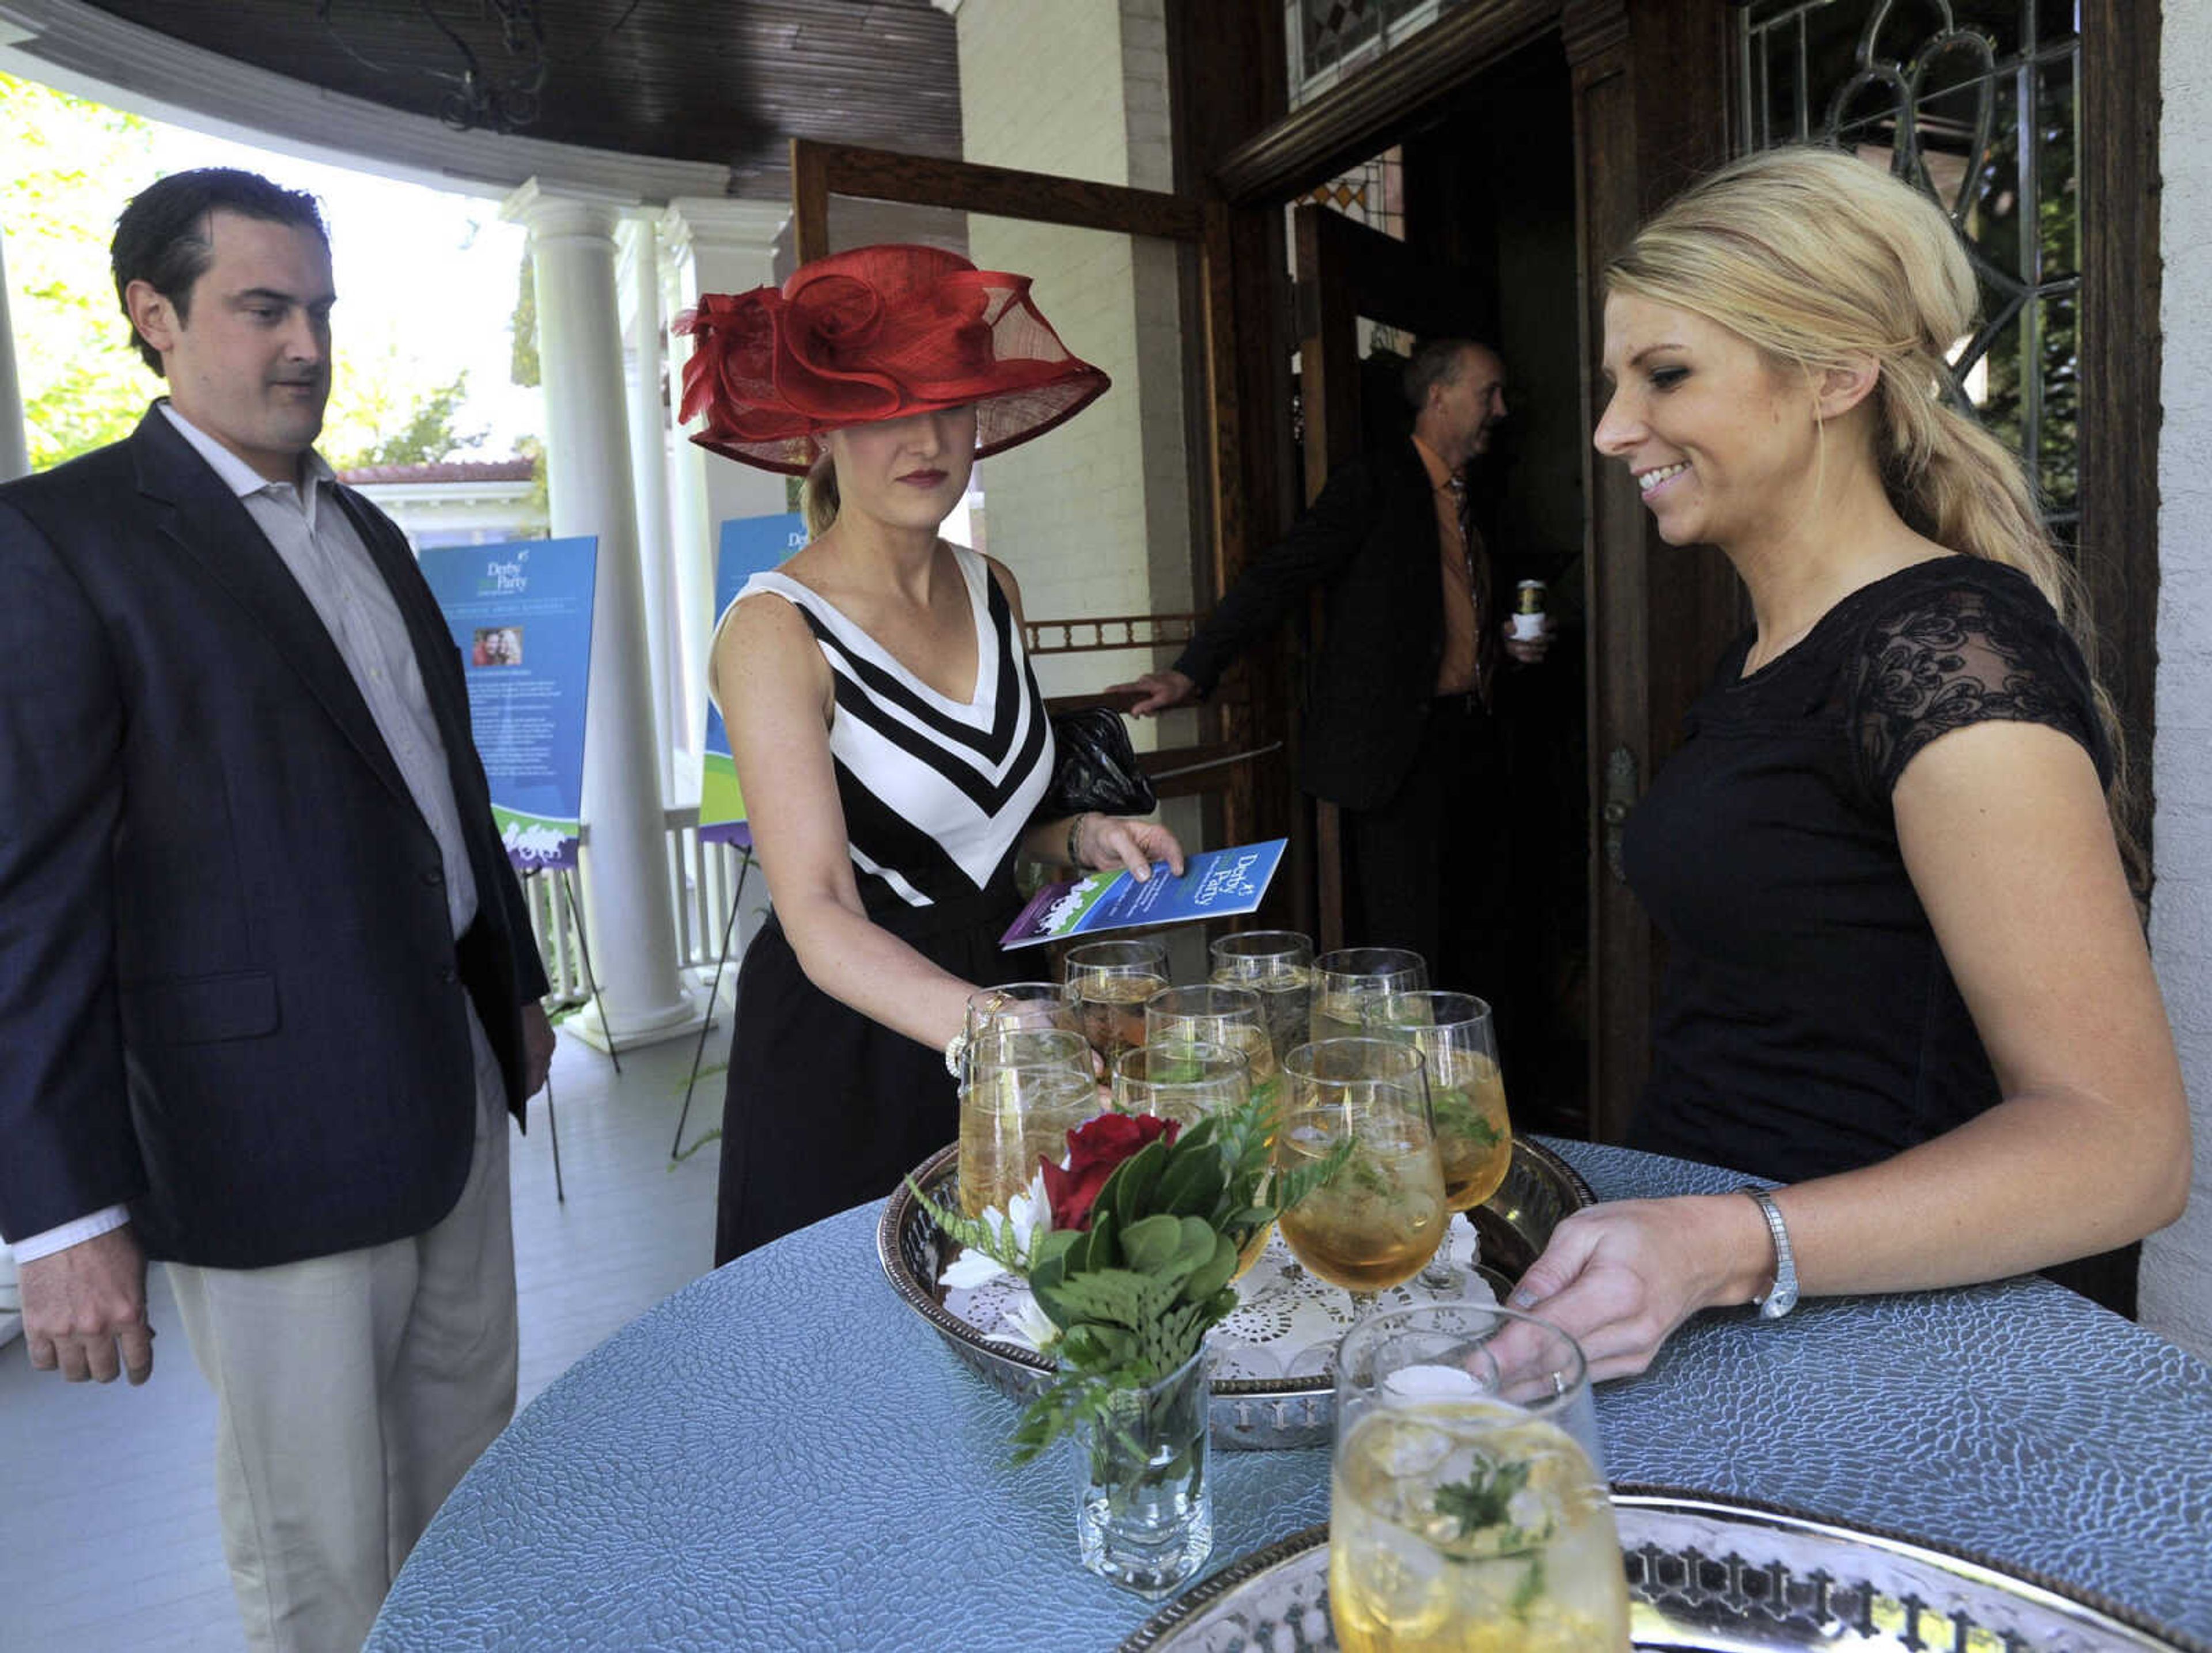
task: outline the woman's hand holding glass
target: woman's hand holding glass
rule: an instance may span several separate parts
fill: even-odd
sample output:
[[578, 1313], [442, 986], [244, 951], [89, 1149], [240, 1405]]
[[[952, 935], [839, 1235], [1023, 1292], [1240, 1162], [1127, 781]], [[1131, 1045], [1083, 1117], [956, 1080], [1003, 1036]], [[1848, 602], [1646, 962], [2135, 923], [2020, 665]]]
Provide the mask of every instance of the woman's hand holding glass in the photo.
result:
[[1114, 1059], [1122, 1051], [1145, 1042], [1145, 1006], [1149, 999], [1169, 986], [1169, 967], [1165, 947], [1156, 940], [1137, 939], [1090, 942], [1073, 948], [1066, 956], [1064, 969], [1065, 997], [1074, 1009], [1079, 1028], [1109, 1073]]
[[1057, 1164], [1065, 1156], [1066, 1133], [1101, 1111], [1089, 1053], [1080, 1036], [1068, 1030], [1044, 1027], [986, 1031], [973, 1040], [966, 1054], [960, 1091], [958, 1183], [962, 1211], [973, 1218], [988, 1207], [1006, 1208], [1012, 1194], [1026, 1190], [1043, 1157]]

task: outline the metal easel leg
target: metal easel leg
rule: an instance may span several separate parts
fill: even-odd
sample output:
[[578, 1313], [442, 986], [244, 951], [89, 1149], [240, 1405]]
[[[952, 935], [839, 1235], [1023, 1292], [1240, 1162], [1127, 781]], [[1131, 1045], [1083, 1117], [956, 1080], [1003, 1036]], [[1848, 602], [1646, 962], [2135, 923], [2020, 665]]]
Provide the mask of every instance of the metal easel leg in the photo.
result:
[[556, 1203], [565, 1205], [565, 1190], [562, 1173], [552, 1077], [549, 1069], [544, 1091], [556, 1177]]
[[[544, 1089], [549, 1131], [550, 1138], [556, 1177], [556, 1202], [565, 1205], [565, 1191], [561, 1163], [556, 1113], [555, 1108], [552, 1073], [549, 1066]], [[526, 886], [532, 880], [540, 877], [545, 869], [535, 865], [519, 868], [520, 879]]]
[[604, 1003], [591, 959], [586, 927], [580, 905], [573, 887], [573, 870], [565, 867], [558, 869], [556, 883], [566, 902], [575, 932], [585, 975], [591, 986], [591, 1000], [599, 1013], [601, 1031], [606, 1041], [607, 1052], [617, 1076], [621, 1073], [620, 1058], [614, 1036], [607, 1024]]
[[743, 891], [754, 860], [750, 851], [741, 851], [740, 872], [722, 934], [715, 969], [711, 981], [707, 1013], [699, 1034], [671, 1150], [672, 1163], [682, 1157], [678, 1152], [696, 1085], [702, 1066], [705, 1044], [713, 1024], [712, 1012], [718, 998], [720, 980], [725, 969], [740, 908]]

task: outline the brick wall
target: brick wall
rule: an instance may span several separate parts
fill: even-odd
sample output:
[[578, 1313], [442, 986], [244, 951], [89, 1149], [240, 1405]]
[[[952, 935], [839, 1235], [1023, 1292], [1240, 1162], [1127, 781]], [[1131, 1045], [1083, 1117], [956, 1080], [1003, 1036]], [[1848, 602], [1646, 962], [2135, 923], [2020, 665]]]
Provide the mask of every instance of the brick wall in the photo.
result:
[[2197, 1155], [2191, 1204], [2179, 1223], [2147, 1243], [2142, 1275], [2142, 1318], [2165, 1334], [2212, 1359], [2212, 478], [2203, 461], [2212, 438], [2212, 9], [2166, 5], [2161, 46], [2163, 422], [2160, 447], [2160, 579], [2156, 703], [2154, 852], [2157, 879], [2151, 927], [2152, 949], [2178, 1041], [2196, 1123]]

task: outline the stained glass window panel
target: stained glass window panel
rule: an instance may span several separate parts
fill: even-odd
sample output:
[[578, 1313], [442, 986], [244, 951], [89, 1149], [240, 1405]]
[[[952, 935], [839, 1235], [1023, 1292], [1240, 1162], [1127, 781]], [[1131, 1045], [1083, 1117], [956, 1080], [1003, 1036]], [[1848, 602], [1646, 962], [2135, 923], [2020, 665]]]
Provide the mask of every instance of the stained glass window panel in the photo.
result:
[[1980, 326], [1952, 353], [1959, 399], [2018, 452], [2046, 494], [2057, 526], [2070, 526], [2077, 493], [2079, 230], [2078, 6], [2051, 0], [1754, 0], [1739, 14], [1742, 136], [1751, 149], [1802, 140], [1831, 143], [1893, 171], [1933, 196], [1951, 216], [1973, 267], [1984, 304]]

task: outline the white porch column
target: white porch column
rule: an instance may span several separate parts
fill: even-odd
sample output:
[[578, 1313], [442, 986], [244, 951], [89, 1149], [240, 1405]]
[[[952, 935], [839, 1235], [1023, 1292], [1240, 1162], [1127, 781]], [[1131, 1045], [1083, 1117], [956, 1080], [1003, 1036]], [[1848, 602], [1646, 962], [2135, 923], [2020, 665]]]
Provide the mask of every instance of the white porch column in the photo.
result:
[[[777, 514], [787, 508], [784, 478], [711, 453], [688, 441], [676, 414], [682, 399], [682, 367], [691, 353], [688, 337], [673, 340], [669, 364], [670, 418], [677, 433], [671, 456], [677, 601], [682, 677], [684, 716], [684, 744], [695, 744], [704, 728], [709, 648], [714, 620], [714, 569], [720, 523], [727, 519]], [[659, 239], [671, 317], [696, 304], [701, 293], [743, 292], [770, 282], [773, 242], [790, 212], [786, 204], [716, 198], [677, 198], [659, 221]]]
[[683, 732], [680, 679], [671, 611], [674, 605], [666, 433], [668, 412], [662, 396], [663, 339], [656, 227], [653, 216], [631, 216], [623, 226], [620, 273], [624, 323], [630, 467], [635, 507], [649, 664], [648, 678], [658, 737], [655, 748], [663, 805], [677, 802], [675, 751], [689, 740]]
[[[5, 276], [4, 252], [0, 252], [0, 482], [10, 481], [29, 473], [29, 466], [23, 406], [16, 367]], [[5, 1249], [0, 1249], [0, 1266], [4, 1266]], [[4, 247], [4, 235], [0, 235], [0, 247]]]
[[606, 200], [552, 193], [534, 179], [507, 200], [502, 215], [530, 230], [545, 399], [551, 531], [556, 537], [596, 534], [599, 545], [582, 811], [588, 826], [587, 913], [592, 961], [604, 1007], [604, 1027], [587, 1012], [570, 1024], [592, 1042], [659, 1039], [697, 1025], [698, 1012], [679, 976], [667, 869], [627, 416], [616, 268], [617, 206]]

